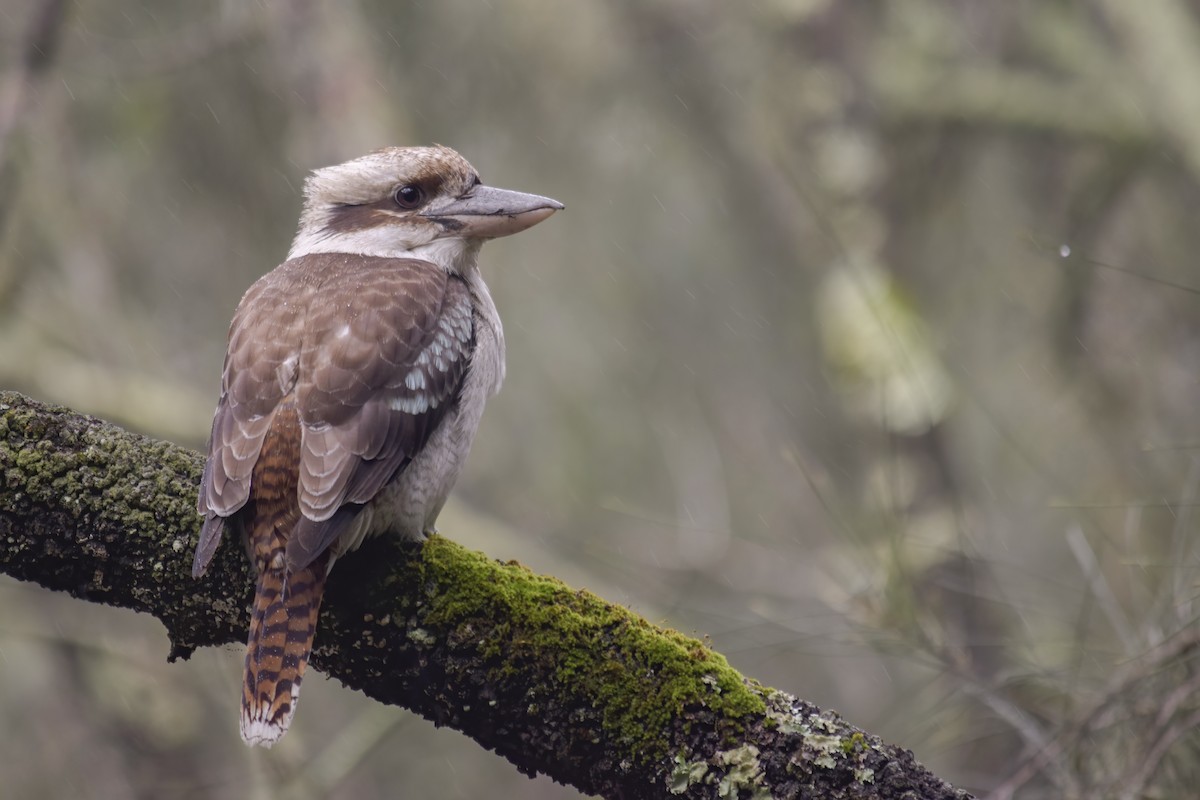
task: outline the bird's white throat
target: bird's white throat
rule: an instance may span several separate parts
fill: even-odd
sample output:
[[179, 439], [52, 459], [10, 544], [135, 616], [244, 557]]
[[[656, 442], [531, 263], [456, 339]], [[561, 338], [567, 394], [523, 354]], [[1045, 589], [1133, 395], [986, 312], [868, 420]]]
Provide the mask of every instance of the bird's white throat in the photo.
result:
[[432, 262], [449, 273], [464, 275], [475, 267], [482, 241], [450, 236], [440, 236], [429, 241], [409, 242], [395, 226], [379, 225], [348, 231], [331, 232], [324, 226], [305, 226], [297, 233], [288, 255], [288, 260], [316, 253], [340, 253], [389, 258], [410, 258]]

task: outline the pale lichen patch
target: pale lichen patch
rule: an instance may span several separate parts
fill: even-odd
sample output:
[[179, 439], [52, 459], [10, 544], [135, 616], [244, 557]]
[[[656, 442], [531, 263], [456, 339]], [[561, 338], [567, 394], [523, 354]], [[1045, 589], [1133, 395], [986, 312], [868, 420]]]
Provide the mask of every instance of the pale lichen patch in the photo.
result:
[[784, 693], [774, 693], [768, 698], [766, 716], [769, 724], [782, 734], [800, 737], [798, 743], [789, 759], [791, 766], [805, 772], [813, 766], [830, 770], [841, 768], [853, 769], [855, 777], [860, 783], [874, 782], [874, 771], [863, 766], [868, 752], [878, 749], [878, 742], [873, 743], [866, 735], [849, 727], [835, 716], [818, 713], [807, 713], [792, 705], [792, 699]]
[[714, 755], [714, 759], [718, 764], [728, 768], [724, 776], [718, 780], [717, 791], [719, 797], [734, 800], [740, 797], [743, 790], [748, 792], [751, 800], [769, 800], [771, 793], [764, 783], [764, 778], [758, 748], [750, 744], [744, 744], [731, 750], [719, 751]]
[[674, 766], [668, 777], [668, 790], [673, 794], [683, 794], [692, 786], [701, 782], [706, 778], [709, 768], [708, 764], [703, 760], [687, 761], [682, 754], [678, 754], [673, 758]]
[[811, 759], [817, 766], [828, 769], [833, 769], [837, 766], [836, 757], [841, 754], [842, 743], [840, 737], [835, 735], [810, 733], [804, 737], [805, 749], [815, 751], [815, 756]]
[[419, 644], [428, 646], [434, 643], [437, 639], [431, 633], [423, 628], [415, 627], [408, 630], [408, 637], [415, 642]]

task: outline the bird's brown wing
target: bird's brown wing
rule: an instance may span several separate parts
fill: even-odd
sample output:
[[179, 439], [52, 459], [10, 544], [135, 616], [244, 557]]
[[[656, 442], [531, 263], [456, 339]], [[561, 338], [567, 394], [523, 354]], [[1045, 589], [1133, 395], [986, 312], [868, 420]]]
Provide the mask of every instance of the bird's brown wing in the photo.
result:
[[[210, 518], [233, 515], [250, 497], [250, 475], [275, 410], [284, 398], [293, 396], [299, 416], [301, 446], [298, 481], [299, 521], [286, 546], [289, 569], [302, 569], [328, 547], [351, 520], [359, 504], [369, 502], [423, 446], [457, 397], [474, 342], [472, 306], [466, 283], [429, 262], [316, 253], [286, 263], [256, 284], [242, 301], [231, 329], [229, 352], [200, 499], [200, 511]], [[202, 534], [194, 569], [202, 571], [215, 548], [219, 526], [209, 543]]]
[[202, 575], [220, 542], [226, 520], [246, 504], [250, 493], [252, 473], [279, 403], [294, 390], [300, 345], [303, 339], [304, 313], [312, 293], [298, 264], [288, 261], [250, 286], [241, 300], [230, 326], [220, 395], [211, 430], [207, 458], [199, 490], [198, 509], [205, 519], [193, 563], [193, 575]]
[[[356, 277], [340, 281], [333, 293], [338, 305], [324, 303], [309, 319], [310, 335], [300, 356], [301, 378], [296, 390], [303, 428], [299, 488], [301, 519], [288, 545], [288, 564], [294, 568], [307, 564], [334, 541], [354, 505], [369, 502], [423, 446], [457, 398], [474, 343], [472, 303], [466, 283], [426, 261], [386, 261], [387, 267], [358, 269]], [[343, 308], [353, 308], [355, 313], [344, 315]]]

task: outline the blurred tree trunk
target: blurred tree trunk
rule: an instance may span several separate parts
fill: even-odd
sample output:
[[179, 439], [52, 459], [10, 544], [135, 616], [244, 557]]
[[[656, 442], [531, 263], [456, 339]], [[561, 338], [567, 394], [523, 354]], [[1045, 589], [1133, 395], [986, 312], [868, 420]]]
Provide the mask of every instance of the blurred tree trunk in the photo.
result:
[[[627, 610], [511, 563], [501, 564], [437, 536], [418, 548], [384, 538], [369, 544], [373, 557], [348, 557], [333, 571], [312, 665], [381, 702], [407, 707], [438, 724], [458, 729], [530, 774], [537, 772], [603, 797], [967, 797], [918, 765], [911, 754], [850, 726], [836, 715], [744, 678], [700, 642], [652, 625]], [[174, 659], [202, 646], [243, 640], [252, 582], [240, 547], [226, 543], [203, 581], [190, 578], [192, 544], [199, 520], [193, 506], [203, 458], [194, 452], [9, 392], [0, 392], [0, 572], [87, 600], [148, 612], [164, 623]]]

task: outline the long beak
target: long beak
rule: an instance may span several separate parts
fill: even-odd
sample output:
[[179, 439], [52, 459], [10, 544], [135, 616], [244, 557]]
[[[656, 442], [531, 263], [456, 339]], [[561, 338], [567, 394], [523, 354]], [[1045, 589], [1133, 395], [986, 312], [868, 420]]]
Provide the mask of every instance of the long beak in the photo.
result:
[[563, 204], [547, 197], [479, 185], [464, 195], [427, 209], [419, 214], [438, 223], [462, 237], [488, 239], [502, 237], [522, 231], [549, 217], [555, 211], [564, 208]]

